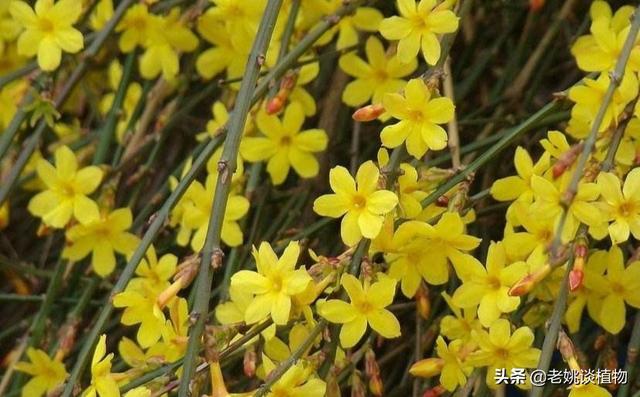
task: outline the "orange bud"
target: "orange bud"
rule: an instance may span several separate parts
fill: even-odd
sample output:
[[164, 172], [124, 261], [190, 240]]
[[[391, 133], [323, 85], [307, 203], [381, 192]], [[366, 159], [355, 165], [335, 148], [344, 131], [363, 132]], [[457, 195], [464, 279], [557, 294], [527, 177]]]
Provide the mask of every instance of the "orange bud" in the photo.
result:
[[508, 292], [509, 296], [522, 296], [528, 293], [541, 281], [551, 272], [551, 267], [549, 264], [545, 264], [545, 265], [533, 273], [528, 274], [511, 287]]
[[378, 396], [379, 397], [383, 395], [384, 389], [383, 383], [381, 377], [378, 375], [371, 378], [370, 377], [369, 385], [369, 389], [374, 396]]
[[569, 288], [571, 292], [574, 292], [579, 289], [582, 285], [584, 277], [584, 273], [582, 269], [579, 269], [576, 268], [572, 269], [569, 275]]
[[365, 122], [372, 121], [376, 119], [383, 114], [385, 110], [381, 104], [376, 104], [374, 105], [368, 105], [360, 108], [355, 111], [352, 116], [353, 119], [360, 122]]
[[435, 204], [439, 207], [448, 207], [449, 201], [449, 197], [443, 195], [437, 198]]
[[423, 284], [418, 290], [415, 297], [417, 310], [420, 315], [424, 320], [428, 319], [430, 314], [431, 308], [431, 302], [429, 298], [429, 294], [427, 289]]
[[283, 99], [280, 95], [276, 95], [276, 96], [268, 101], [267, 102], [265, 108], [266, 113], [270, 115], [276, 114], [280, 112], [283, 108], [285, 103], [285, 99]]

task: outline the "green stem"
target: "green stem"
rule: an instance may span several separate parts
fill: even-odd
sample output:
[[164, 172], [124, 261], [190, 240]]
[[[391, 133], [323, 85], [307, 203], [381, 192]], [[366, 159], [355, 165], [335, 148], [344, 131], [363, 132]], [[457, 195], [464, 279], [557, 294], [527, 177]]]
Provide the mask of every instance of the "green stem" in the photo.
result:
[[213, 267], [220, 268], [222, 260], [221, 233], [225, 211], [229, 197], [232, 176], [236, 169], [239, 147], [250, 108], [258, 76], [262, 63], [260, 59], [264, 57], [270, 41], [283, 0], [270, 0], [267, 5], [249, 57], [235, 106], [229, 120], [227, 133], [218, 167], [219, 175], [216, 184], [205, 242], [201, 254], [201, 262], [196, 282], [196, 295], [191, 317], [197, 319], [190, 331], [189, 337], [178, 394], [181, 397], [186, 397], [190, 396], [191, 381], [195, 373], [198, 355], [209, 308], [209, 301], [213, 276]]

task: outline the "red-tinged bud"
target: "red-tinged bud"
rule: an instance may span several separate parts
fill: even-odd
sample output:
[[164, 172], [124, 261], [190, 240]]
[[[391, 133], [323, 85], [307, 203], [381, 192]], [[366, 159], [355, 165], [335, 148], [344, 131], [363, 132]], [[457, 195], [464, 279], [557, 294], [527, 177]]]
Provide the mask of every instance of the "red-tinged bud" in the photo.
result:
[[369, 379], [369, 391], [370, 389], [372, 395], [379, 397], [383, 395], [384, 390], [384, 386], [381, 378], [380, 375], [378, 375]]
[[606, 335], [598, 335], [595, 340], [594, 343], [594, 349], [597, 351], [601, 351], [606, 347], [608, 343]]
[[412, 365], [409, 371], [413, 376], [428, 378], [439, 375], [443, 368], [445, 363], [442, 358], [429, 358], [420, 360]]
[[435, 204], [439, 207], [444, 207], [444, 208], [448, 207], [449, 201], [449, 197], [443, 195], [437, 198]]
[[583, 146], [582, 144], [578, 144], [573, 146], [567, 151], [562, 154], [552, 168], [552, 175], [554, 179], [556, 179], [561, 176], [564, 172], [572, 166], [576, 159], [578, 155], [582, 150]]
[[530, 0], [529, 2], [530, 6], [530, 10], [533, 12], [537, 12], [541, 10], [544, 6], [545, 4], [545, 0]]
[[276, 114], [280, 112], [284, 107], [284, 106], [286, 99], [283, 99], [280, 95], [276, 95], [275, 97], [267, 101], [265, 108], [266, 113], [270, 115]]
[[376, 104], [374, 105], [368, 105], [360, 108], [355, 111], [352, 115], [353, 120], [361, 122], [367, 122], [372, 121], [376, 119], [385, 112], [385, 108], [380, 104]]
[[59, 347], [55, 355], [55, 359], [59, 361], [63, 361], [66, 356], [70, 353], [73, 348], [75, 344], [77, 331], [78, 321], [73, 321], [63, 325], [58, 334], [60, 342], [59, 343]]
[[582, 286], [584, 278], [584, 273], [582, 269], [577, 269], [573, 268], [569, 275], [569, 288], [571, 292], [575, 292], [577, 290]]
[[424, 285], [421, 285], [417, 292], [415, 297], [417, 310], [420, 316], [424, 319], [428, 319], [431, 311], [431, 303], [428, 290]]
[[439, 385], [435, 387], [430, 389], [429, 389], [424, 392], [423, 397], [437, 397], [441, 396], [446, 393], [446, 389], [443, 386]]
[[551, 267], [549, 264], [545, 264], [545, 265], [533, 273], [528, 274], [511, 287], [508, 292], [509, 296], [523, 296], [530, 292], [534, 287], [548, 275], [551, 271]]
[[257, 357], [256, 353], [254, 349], [250, 348], [245, 351], [243, 362], [243, 370], [245, 375], [250, 378], [254, 377], [256, 372], [256, 367]]

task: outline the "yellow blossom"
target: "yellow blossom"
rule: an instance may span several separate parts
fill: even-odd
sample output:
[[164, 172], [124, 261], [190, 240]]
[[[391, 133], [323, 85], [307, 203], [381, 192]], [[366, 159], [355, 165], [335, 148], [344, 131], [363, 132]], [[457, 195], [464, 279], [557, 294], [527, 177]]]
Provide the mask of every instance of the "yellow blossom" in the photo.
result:
[[456, 31], [458, 27], [458, 18], [450, 9], [453, 3], [446, 1], [438, 4], [438, 0], [419, 0], [418, 4], [413, 0], [397, 0], [397, 5], [400, 16], [393, 16], [382, 21], [380, 25], [380, 31], [384, 37], [390, 40], [399, 40], [398, 47], [398, 56], [402, 62], [407, 63], [417, 56], [420, 50], [428, 64], [435, 65], [440, 58], [441, 48], [437, 35]]
[[611, 173], [600, 173], [597, 179], [597, 183], [601, 188], [601, 193], [604, 204], [608, 220], [613, 222], [609, 224], [608, 228], [612, 243], [617, 244], [628, 240], [630, 232], [636, 238], [640, 238], [640, 169], [636, 168], [627, 175], [622, 188], [621, 187], [620, 179], [615, 175]]
[[244, 321], [248, 324], [258, 323], [270, 315], [276, 325], [283, 325], [287, 323], [290, 317], [292, 296], [304, 291], [311, 279], [305, 268], [295, 269], [300, 252], [300, 248], [297, 242], [290, 242], [282, 256], [278, 258], [269, 244], [264, 241], [257, 251], [254, 246], [253, 254], [257, 267], [257, 271], [242, 270], [234, 274], [231, 279], [231, 285], [235, 288], [243, 288], [254, 293], [253, 301], [248, 306], [244, 314]]
[[539, 349], [531, 347], [534, 341], [534, 335], [531, 329], [527, 327], [523, 327], [517, 328], [512, 334], [510, 321], [503, 319], [499, 319], [492, 324], [488, 332], [483, 330], [479, 331], [472, 331], [474, 341], [478, 344], [479, 348], [476, 352], [472, 353], [469, 358], [469, 363], [475, 366], [487, 366], [486, 382], [489, 387], [495, 388], [496, 384], [495, 373], [497, 368], [505, 369], [508, 374], [514, 368], [533, 368], [537, 366], [541, 351]]
[[144, 4], [135, 4], [129, 8], [120, 22], [116, 27], [116, 31], [122, 33], [119, 39], [119, 46], [122, 51], [126, 53], [133, 51], [138, 46], [143, 46], [146, 42], [152, 27], [154, 15], [149, 14], [147, 6]]
[[73, 261], [79, 261], [91, 253], [92, 257], [91, 263], [94, 271], [99, 275], [104, 277], [112, 273], [116, 263], [115, 252], [128, 256], [134, 251], [139, 241], [138, 237], [126, 231], [130, 228], [132, 221], [132, 216], [130, 208], [120, 208], [86, 224], [79, 224], [72, 227], [65, 234], [69, 244], [63, 251], [63, 256]]
[[35, 5], [35, 11], [26, 3], [22, 1], [13, 1], [10, 5], [10, 13], [25, 29], [20, 35], [18, 42], [18, 50], [21, 55], [32, 56], [37, 54], [38, 64], [43, 71], [54, 71], [60, 64], [62, 51], [73, 53], [78, 53], [84, 46], [82, 33], [71, 26], [78, 20], [82, 11], [81, 3], [75, 0], [59, 0], [54, 5], [54, 0], [38, 0]]
[[102, 180], [103, 172], [96, 166], [89, 166], [78, 170], [76, 155], [66, 146], [61, 146], [55, 152], [55, 167], [43, 159], [38, 160], [36, 169], [38, 176], [46, 186], [46, 190], [33, 197], [29, 203], [28, 208], [31, 213], [42, 218], [43, 223], [56, 228], [62, 228], [70, 221], [72, 216], [82, 224], [86, 224], [99, 218], [99, 210], [97, 204], [86, 196], [95, 190]]
[[456, 290], [453, 296], [453, 303], [462, 308], [470, 308], [478, 306], [478, 316], [483, 326], [488, 327], [504, 313], [509, 313], [517, 309], [520, 303], [520, 298], [508, 294], [510, 288], [527, 273], [527, 266], [523, 261], [507, 265], [507, 260], [503, 245], [499, 243], [492, 243], [488, 250], [486, 268], [481, 266], [474, 266], [471, 271], [471, 277], [463, 281], [462, 285]]
[[381, 42], [376, 37], [372, 36], [366, 42], [365, 50], [367, 62], [351, 52], [341, 57], [339, 62], [340, 68], [356, 79], [346, 86], [342, 96], [343, 102], [350, 106], [360, 106], [370, 101], [374, 104], [378, 104], [382, 102], [384, 94], [397, 92], [402, 90], [406, 83], [402, 78], [412, 73], [418, 67], [415, 59], [405, 64], [401, 63], [396, 56], [388, 56]]
[[111, 371], [112, 361], [114, 353], [106, 354], [106, 335], [102, 334], [96, 346], [91, 365], [91, 385], [83, 392], [82, 397], [120, 397], [119, 387]]
[[259, 113], [256, 122], [264, 137], [247, 137], [242, 140], [240, 149], [244, 159], [253, 162], [267, 160], [267, 170], [274, 184], [278, 185], [284, 182], [291, 167], [303, 178], [310, 178], [316, 176], [319, 170], [319, 164], [313, 153], [320, 152], [326, 149], [328, 138], [326, 132], [320, 129], [312, 129], [301, 131], [305, 118], [301, 103], [294, 102], [287, 107], [282, 120], [273, 115], [268, 115], [264, 112]]
[[[357, 7], [352, 16], [348, 15], [338, 20], [335, 26], [330, 29], [316, 42], [316, 45], [325, 45], [337, 34], [336, 48], [339, 50], [358, 44], [358, 31], [374, 32], [378, 30], [380, 24], [383, 19], [382, 13], [377, 9], [370, 7]], [[333, 14], [339, 7], [343, 5], [343, 0], [307, 0], [306, 11], [326, 16]], [[311, 11], [312, 7], [316, 9]]]
[[350, 303], [337, 299], [333, 299], [318, 303], [318, 313], [329, 321], [334, 323], [343, 324], [339, 335], [342, 346], [346, 348], [355, 346], [365, 333], [368, 325], [384, 338], [394, 338], [400, 336], [400, 325], [396, 317], [385, 308], [392, 303], [395, 293], [396, 281], [390, 278], [381, 276], [376, 283], [370, 284], [368, 280], [362, 285], [358, 279], [349, 274], [344, 274], [341, 279], [341, 284], [346, 291], [350, 299]]
[[[464, 352], [465, 346], [462, 340], [454, 340], [447, 345], [443, 337], [440, 335], [436, 341], [436, 352], [439, 358], [435, 364], [440, 373], [440, 384], [449, 391], [453, 391], [459, 386], [465, 386], [468, 377], [474, 368], [464, 362], [466, 353]], [[429, 377], [433, 376], [430, 370], [434, 363], [433, 359], [426, 359], [416, 362], [410, 369], [410, 373], [415, 376]]]
[[433, 98], [429, 89], [421, 79], [412, 79], [406, 84], [404, 96], [398, 93], [388, 93], [383, 98], [383, 105], [386, 111], [394, 118], [401, 121], [384, 128], [380, 135], [383, 145], [390, 148], [394, 148], [406, 142], [407, 151], [417, 159], [421, 158], [428, 150], [441, 150], [447, 146], [447, 133], [439, 124], [447, 123], [453, 118], [455, 107], [451, 99], [445, 97]]
[[616, 334], [622, 330], [626, 322], [626, 303], [636, 308], [640, 308], [640, 261], [635, 261], [625, 268], [623, 255], [619, 248], [615, 248], [614, 252], [607, 262], [606, 274], [602, 275], [595, 272], [586, 273], [584, 282], [586, 287], [594, 291], [600, 297], [593, 297], [598, 302], [591, 302], [594, 306], [598, 307], [595, 320], [606, 330], [611, 333]]
[[[610, 5], [604, 1], [594, 1], [591, 5], [590, 13], [592, 21], [590, 28], [590, 34], [579, 37], [571, 48], [571, 52], [575, 58], [579, 68], [588, 72], [594, 72], [612, 70], [618, 59], [624, 43], [629, 33], [630, 19], [634, 9], [631, 5], [621, 7], [613, 14]], [[640, 49], [637, 45], [633, 47], [627, 69], [633, 71], [640, 71]]]
[[29, 347], [26, 354], [31, 362], [19, 362], [15, 364], [15, 369], [28, 374], [32, 377], [23, 387], [21, 393], [22, 397], [40, 397], [54, 391], [64, 382], [68, 375], [64, 365], [59, 360], [51, 359], [44, 351]]
[[335, 218], [343, 216], [341, 227], [341, 236], [344, 243], [350, 246], [357, 244], [363, 236], [372, 240], [379, 234], [384, 220], [384, 215], [393, 210], [398, 201], [397, 197], [393, 192], [386, 190], [378, 190], [379, 170], [372, 161], [367, 161], [360, 166], [357, 172], [355, 180], [344, 167], [338, 166], [330, 170], [330, 186], [335, 193], [322, 195], [314, 201], [314, 211], [320, 215]]

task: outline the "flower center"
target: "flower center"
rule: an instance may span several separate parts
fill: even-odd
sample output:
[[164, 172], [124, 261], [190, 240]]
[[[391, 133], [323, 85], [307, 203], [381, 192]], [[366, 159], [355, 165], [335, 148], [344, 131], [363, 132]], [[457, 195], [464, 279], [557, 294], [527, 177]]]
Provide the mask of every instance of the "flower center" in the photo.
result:
[[499, 281], [498, 277], [493, 276], [489, 276], [487, 280], [487, 282], [491, 289], [496, 290], [500, 288], [501, 286], [500, 279]]
[[362, 209], [366, 207], [367, 200], [366, 199], [363, 195], [357, 194], [355, 195], [352, 197], [353, 205], [356, 209]]
[[617, 295], [622, 295], [625, 293], [625, 289], [623, 285], [618, 282], [611, 282], [610, 285], [612, 292]]
[[495, 355], [502, 360], [507, 360], [509, 357], [509, 352], [507, 349], [503, 348], [499, 348], [495, 350]]
[[355, 307], [359, 310], [358, 311], [364, 314], [366, 314], [370, 312], [374, 309], [372, 305], [367, 301], [361, 301], [355, 303]]
[[272, 291], [276, 292], [280, 292], [283, 288], [283, 281], [282, 277], [278, 275], [273, 275], [270, 280], [272, 285]]
[[38, 21], [38, 25], [40, 30], [44, 33], [50, 33], [54, 31], [54, 25], [52, 21], [50, 19], [46, 18], [39, 18]]
[[383, 82], [387, 80], [389, 76], [386, 70], [383, 69], [379, 69], [374, 71], [374, 79], [378, 81], [379, 82]]
[[632, 215], [635, 211], [635, 207], [634, 203], [630, 202], [624, 202], [619, 205], [618, 209], [618, 213], [623, 217], [628, 217]]
[[283, 146], [287, 146], [291, 145], [292, 140], [290, 136], [283, 136], [280, 140], [280, 145]]
[[424, 118], [423, 114], [421, 111], [417, 110], [414, 110], [410, 111], [410, 119], [416, 122], [422, 122]]

